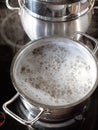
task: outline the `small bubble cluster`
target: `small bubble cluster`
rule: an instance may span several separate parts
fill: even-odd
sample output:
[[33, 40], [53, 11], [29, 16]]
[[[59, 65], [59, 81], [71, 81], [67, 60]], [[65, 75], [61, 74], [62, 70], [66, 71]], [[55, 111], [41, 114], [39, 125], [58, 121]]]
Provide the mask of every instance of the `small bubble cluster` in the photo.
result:
[[40, 103], [48, 105], [55, 106], [67, 105], [71, 103], [73, 103], [79, 100], [84, 96], [91, 90], [93, 82], [92, 79], [92, 69], [90, 64], [81, 54], [80, 49], [79, 51], [77, 47], [72, 51], [70, 46], [62, 46], [55, 44], [47, 44], [42, 46], [41, 46], [29, 52], [28, 53], [25, 57], [20, 64], [16, 75], [17, 81], [18, 86], [22, 86], [20, 87], [24, 93], [27, 93], [30, 97], [30, 98]]

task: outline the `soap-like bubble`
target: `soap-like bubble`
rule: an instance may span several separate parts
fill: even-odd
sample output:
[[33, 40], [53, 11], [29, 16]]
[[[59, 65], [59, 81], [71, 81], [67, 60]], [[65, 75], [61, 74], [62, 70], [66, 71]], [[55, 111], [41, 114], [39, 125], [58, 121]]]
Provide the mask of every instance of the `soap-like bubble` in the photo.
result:
[[41, 46], [29, 52], [28, 53], [19, 65], [16, 76], [18, 86], [20, 86], [21, 90], [29, 94], [30, 98], [31, 98], [36, 101], [43, 104], [54, 106], [69, 105], [67, 104], [73, 103], [79, 100], [83, 97], [91, 90], [92, 86], [92, 69], [89, 61], [84, 59], [86, 58], [84, 57], [83, 57], [80, 51], [77, 47], [72, 51], [70, 46], [68, 47], [63, 46], [56, 44], [47, 44], [42, 46]]

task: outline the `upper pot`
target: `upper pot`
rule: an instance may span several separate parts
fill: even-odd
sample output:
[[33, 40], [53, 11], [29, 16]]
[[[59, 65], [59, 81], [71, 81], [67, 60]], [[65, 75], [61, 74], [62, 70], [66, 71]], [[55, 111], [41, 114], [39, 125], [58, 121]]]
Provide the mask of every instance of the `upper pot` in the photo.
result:
[[[20, 7], [21, 8], [19, 9], [24, 8], [24, 10], [28, 12], [28, 14], [33, 15], [31, 16], [47, 21], [45, 20], [50, 21], [56, 21], [54, 22], [61, 21], [67, 21], [72, 20], [85, 14], [86, 13], [93, 7], [95, 0], [89, 0], [91, 1], [85, 0], [80, 0], [82, 1], [76, 0], [78, 2], [73, 3], [71, 0], [72, 3], [62, 4], [52, 4], [54, 3], [53, 1], [49, 3], [47, 2], [49, 1], [45, 2], [40, 2], [40, 0], [37, 1], [33, 0], [18, 0], [18, 2]], [[6, 0], [6, 4], [8, 8], [13, 10], [18, 9], [20, 8], [11, 7], [9, 3], [9, 0]], [[67, 2], [66, 0], [65, 2]]]
[[29, 121], [25, 121], [21, 119], [11, 112], [10, 111], [6, 106], [14, 100], [5, 103], [3, 107], [6, 112], [19, 121], [26, 125], [33, 125], [39, 118], [45, 121], [60, 121], [75, 115], [77, 111], [81, 111], [88, 98], [89, 98], [96, 88], [97, 87], [98, 73], [97, 60], [95, 54], [97, 50], [98, 43], [95, 39], [85, 34], [81, 33], [78, 32], [77, 34], [83, 35], [85, 38], [90, 39], [94, 47], [91, 51], [87, 46], [83, 45], [86, 44], [75, 40], [62, 37], [50, 37], [38, 40], [30, 43], [23, 47], [16, 55], [13, 60], [11, 68], [11, 74], [12, 82], [15, 88], [21, 97], [24, 104], [25, 101], [26, 103], [26, 107], [30, 109], [30, 113], [34, 113], [33, 114], [35, 118], [33, 120]]
[[85, 0], [87, 1], [81, 0], [83, 1], [72, 3], [74, 4], [58, 5], [49, 4], [45, 3], [37, 2], [33, 0], [26, 1], [20, 0], [19, 1], [19, 3], [20, 7], [11, 7], [9, 4], [9, 0], [6, 0], [6, 4], [8, 8], [14, 10], [18, 10], [21, 21], [23, 28], [28, 36], [32, 40], [38, 39], [47, 36], [58, 35], [65, 36], [69, 37], [76, 31], [86, 32], [90, 25], [92, 17], [92, 8], [94, 4], [94, 0], [89, 0], [91, 1]]

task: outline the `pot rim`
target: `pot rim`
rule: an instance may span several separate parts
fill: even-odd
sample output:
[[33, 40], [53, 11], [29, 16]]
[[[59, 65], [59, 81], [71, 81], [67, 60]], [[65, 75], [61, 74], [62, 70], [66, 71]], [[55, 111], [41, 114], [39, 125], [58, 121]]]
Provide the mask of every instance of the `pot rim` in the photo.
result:
[[[67, 15], [57, 16], [46, 16], [46, 13], [42, 15], [41, 15], [37, 13], [32, 11], [26, 7], [25, 2], [24, 0], [18, 0], [20, 7], [21, 8], [23, 8], [27, 13], [33, 17], [43, 20], [48, 21], [56, 22], [60, 22], [63, 21], [61, 22], [67, 21], [67, 22], [75, 19], [87, 13], [92, 10], [93, 6], [94, 6], [95, 0], [90, 0], [89, 5], [87, 5], [83, 10], [82, 8], [76, 12], [76, 10], [73, 11]], [[78, 8], [80, 8], [80, 5], [79, 4], [80, 0], [79, 2], [74, 3], [77, 4], [78, 7], [79, 6]], [[42, 7], [45, 6], [47, 7], [48, 6], [44, 4], [48, 4], [47, 3], [43, 3], [44, 5], [42, 5]], [[33, 1], [36, 2], [41, 3], [38, 1]], [[45, 12], [46, 12], [46, 10], [42, 11]], [[72, 6], [76, 6], [75, 4]], [[60, 13], [59, 9], [58, 12], [59, 13]], [[18, 13], [21, 14], [21, 13], [22, 12]]]
[[[54, 36], [51, 37], [47, 37], [39, 39], [34, 41], [30, 41], [29, 43], [25, 45], [17, 52], [12, 61], [11, 67], [10, 70], [11, 79], [14, 87], [16, 89], [20, 96], [27, 100], [30, 104], [35, 106], [44, 108], [48, 109], [46, 108], [51, 109], [61, 109], [65, 108], [63, 109], [67, 108], [66, 109], [70, 107], [73, 107], [83, 102], [90, 97], [95, 90], [97, 86], [98, 81], [97, 83], [98, 77], [97, 79], [98, 75], [98, 70], [97, 59], [96, 57], [88, 47], [84, 47], [86, 46], [82, 43], [80, 43], [80, 45], [82, 45], [90, 54], [94, 60], [96, 67], [96, 71], [97, 69], [96, 73], [96, 77], [95, 82], [92, 88], [84, 97], [77, 101], [76, 102], [65, 105], [55, 106], [47, 105], [40, 103], [38, 103], [38, 102], [31, 99], [30, 98], [29, 96], [22, 94], [21, 90], [18, 90], [20, 89], [16, 87], [17, 85], [16, 81], [15, 83], [14, 72], [14, 68], [15, 70], [14, 66], [17, 61], [17, 60], [21, 55], [24, 51], [25, 49], [29, 48], [32, 44], [33, 42], [33, 45], [38, 43], [36, 42], [42, 39], [52, 38], [53, 37], [54, 39]], [[78, 43], [79, 44], [79, 43], [75, 40], [69, 39], [71, 38], [66, 38], [66, 39], [74, 41]], [[62, 37], [60, 38], [64, 38], [66, 37]]]
[[67, 0], [63, 1], [65, 0], [35, 0], [42, 3], [43, 1], [43, 3], [47, 3], [60, 4], [70, 4], [81, 1], [79, 0], [70, 0], [72, 1]]

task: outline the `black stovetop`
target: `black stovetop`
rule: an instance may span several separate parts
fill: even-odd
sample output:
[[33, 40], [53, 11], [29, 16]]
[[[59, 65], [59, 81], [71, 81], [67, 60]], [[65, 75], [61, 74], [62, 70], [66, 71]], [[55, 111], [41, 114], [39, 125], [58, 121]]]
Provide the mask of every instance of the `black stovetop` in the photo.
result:
[[[25, 130], [28, 128], [19, 123], [15, 120], [6, 114], [4, 112], [2, 108], [3, 103], [4, 103], [11, 98], [16, 94], [16, 92], [11, 82], [10, 75], [10, 68], [11, 62], [15, 54], [15, 49], [9, 45], [2, 35], [1, 34], [3, 32], [0, 32], [0, 74], [1, 74], [0, 79], [0, 130], [7, 130], [11, 129], [18, 130]], [[69, 126], [71, 127], [66, 129], [68, 130], [74, 130], [72, 129], [79, 130], [98, 130], [98, 125], [97, 127], [98, 119], [98, 87], [92, 96], [91, 95], [91, 101], [90, 106], [85, 119], [79, 123], [79, 126], [75, 125]], [[96, 9], [95, 8], [94, 13], [90, 27], [87, 32], [89, 34], [92, 36], [97, 39], [98, 37], [98, 9]], [[11, 14], [12, 12], [7, 9], [4, 2], [1, 2], [0, 5], [0, 26], [2, 29], [2, 24], [4, 20], [7, 16]], [[9, 27], [9, 31], [5, 33], [8, 34], [8, 38], [13, 34], [11, 33], [16, 33], [17, 29], [15, 27], [17, 26], [22, 26], [17, 24], [20, 24], [20, 21], [19, 21], [16, 23], [14, 22], [14, 28], [11, 29], [12, 25], [13, 24], [9, 23], [5, 24], [5, 28]], [[29, 42], [29, 39], [25, 34], [22, 28], [23, 27], [20, 27], [21, 31], [23, 34], [20, 38], [20, 40], [18, 36], [17, 35], [17, 43], [20, 42], [22, 42], [21, 43], [25, 41], [25, 44], [28, 40]], [[10, 39], [14, 45], [13, 40], [14, 39], [16, 38], [16, 37], [12, 39]], [[96, 0], [95, 6], [98, 5], [98, 3]], [[12, 22], [14, 18], [12, 18], [11, 20]], [[5, 114], [5, 118], [3, 118], [4, 116]], [[3, 113], [4, 115], [1, 114]], [[17, 15], [16, 17], [18, 17]], [[14, 30], [16, 31], [13, 31]]]

